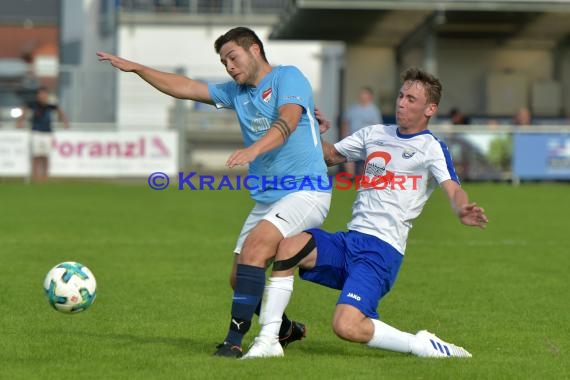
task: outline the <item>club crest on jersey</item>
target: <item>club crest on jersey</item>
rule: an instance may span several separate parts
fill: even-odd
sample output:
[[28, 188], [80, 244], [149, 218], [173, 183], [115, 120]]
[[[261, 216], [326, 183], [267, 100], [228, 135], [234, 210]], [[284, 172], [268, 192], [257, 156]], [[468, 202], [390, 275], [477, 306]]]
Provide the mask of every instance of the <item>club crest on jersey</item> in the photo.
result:
[[404, 150], [404, 152], [402, 154], [402, 158], [407, 159], [411, 158], [416, 152], [417, 151], [409, 150]]
[[264, 90], [262, 94], [262, 100], [267, 103], [270, 101], [272, 93], [272, 88], [267, 88], [269, 89]]

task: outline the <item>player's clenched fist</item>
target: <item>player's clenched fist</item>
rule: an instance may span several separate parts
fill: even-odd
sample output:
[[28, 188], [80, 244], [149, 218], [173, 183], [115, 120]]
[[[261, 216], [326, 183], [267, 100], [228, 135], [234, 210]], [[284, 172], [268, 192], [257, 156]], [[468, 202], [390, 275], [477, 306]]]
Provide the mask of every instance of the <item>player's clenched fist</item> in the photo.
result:
[[123, 71], [128, 72], [132, 72], [137, 70], [140, 66], [139, 64], [108, 53], [102, 52], [96, 52], [100, 62], [101, 61], [108, 61], [113, 66]]

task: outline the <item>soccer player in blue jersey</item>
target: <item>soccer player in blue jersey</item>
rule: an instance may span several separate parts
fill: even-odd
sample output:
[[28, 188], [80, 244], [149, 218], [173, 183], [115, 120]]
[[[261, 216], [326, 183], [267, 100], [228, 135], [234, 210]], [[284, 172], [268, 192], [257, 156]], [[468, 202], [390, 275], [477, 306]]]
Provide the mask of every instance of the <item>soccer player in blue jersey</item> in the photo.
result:
[[365, 176], [360, 183], [347, 231], [331, 233], [315, 228], [281, 241], [273, 266], [273, 274], [269, 279], [259, 320], [262, 325], [261, 332], [244, 358], [276, 357], [283, 356], [283, 350], [278, 341], [278, 330], [281, 314], [289, 302], [293, 289], [294, 271], [298, 266], [300, 276], [306, 280], [336, 289], [341, 290], [333, 317], [333, 330], [341, 339], [366, 344], [370, 347], [426, 357], [472, 357], [464, 348], [445, 341], [423, 329], [416, 334], [401, 331], [379, 320], [377, 310], [380, 299], [389, 292], [396, 279], [406, 248], [408, 235], [414, 219], [419, 216], [427, 200], [438, 185], [443, 189], [457, 218], [463, 225], [484, 228], [488, 222], [484, 210], [468, 200], [468, 195], [461, 187], [447, 147], [427, 129], [429, 120], [437, 112], [443, 86], [438, 79], [422, 70], [410, 69], [403, 74], [403, 81], [396, 104], [397, 125], [372, 125], [362, 129], [333, 145], [324, 143], [326, 162], [330, 165], [359, 160], [365, 161]]
[[[284, 238], [321, 225], [330, 207], [330, 189], [323, 155], [311, 86], [300, 70], [292, 66], [272, 67], [267, 60], [262, 42], [251, 29], [240, 27], [230, 30], [216, 40], [214, 46], [227, 72], [234, 80], [219, 84], [201, 82], [179, 75], [162, 72], [104, 52], [97, 52], [100, 61], [107, 61], [120, 70], [135, 73], [160, 91], [177, 98], [188, 99], [235, 110], [242, 132], [245, 148], [236, 150], [228, 159], [226, 164], [229, 168], [249, 164], [249, 173], [262, 179], [251, 191], [251, 196], [256, 203], [245, 222], [237, 242], [230, 282], [234, 289], [230, 325], [224, 342], [217, 347], [216, 356], [242, 357], [242, 339], [249, 329], [253, 315], [259, 308], [265, 285], [265, 269], [268, 261], [275, 256], [280, 241]], [[282, 346], [305, 336], [305, 326], [299, 322], [291, 321], [284, 314], [280, 337]]]

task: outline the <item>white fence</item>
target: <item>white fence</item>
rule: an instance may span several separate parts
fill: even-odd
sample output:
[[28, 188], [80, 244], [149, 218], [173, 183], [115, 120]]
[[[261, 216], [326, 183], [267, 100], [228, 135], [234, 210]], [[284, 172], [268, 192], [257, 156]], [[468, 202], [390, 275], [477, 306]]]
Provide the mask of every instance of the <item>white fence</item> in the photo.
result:
[[[49, 173], [53, 177], [62, 177], [83, 178], [90, 177], [103, 178], [146, 177], [156, 171], [172, 174], [178, 173], [178, 132], [170, 131], [87, 132], [83, 131], [58, 131], [53, 134]], [[26, 177], [30, 175], [31, 140], [32, 136], [29, 131], [0, 131], [0, 176], [7, 177]]]

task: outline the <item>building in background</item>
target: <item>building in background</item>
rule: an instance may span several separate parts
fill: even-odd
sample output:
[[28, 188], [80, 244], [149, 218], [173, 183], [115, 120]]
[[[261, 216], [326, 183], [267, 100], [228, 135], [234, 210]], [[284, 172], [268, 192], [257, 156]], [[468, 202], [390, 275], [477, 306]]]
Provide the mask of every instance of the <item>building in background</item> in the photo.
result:
[[384, 115], [393, 115], [393, 100], [399, 87], [399, 73], [407, 66], [420, 66], [438, 75], [446, 86], [440, 109], [440, 115], [448, 114], [452, 107], [458, 107], [468, 114], [492, 118], [509, 118], [521, 107], [528, 107], [536, 118], [554, 119], [570, 115], [570, 1], [516, 1], [512, 0], [478, 1], [384, 1], [303, 0], [295, 2], [295, 6], [273, 28], [272, 38], [287, 40], [315, 39], [325, 41], [342, 41], [346, 47], [342, 71], [335, 74], [343, 77], [339, 94], [343, 107], [350, 99], [344, 94], [351, 94], [364, 84], [372, 87], [379, 96], [379, 101]]
[[34, 99], [36, 89], [40, 86], [45, 86], [53, 92], [57, 92], [58, 63], [58, 31], [57, 0], [34, 1], [21, 2], [13, 1], [0, 3], [0, 58], [0, 127], [10, 125], [20, 116], [23, 103]]

